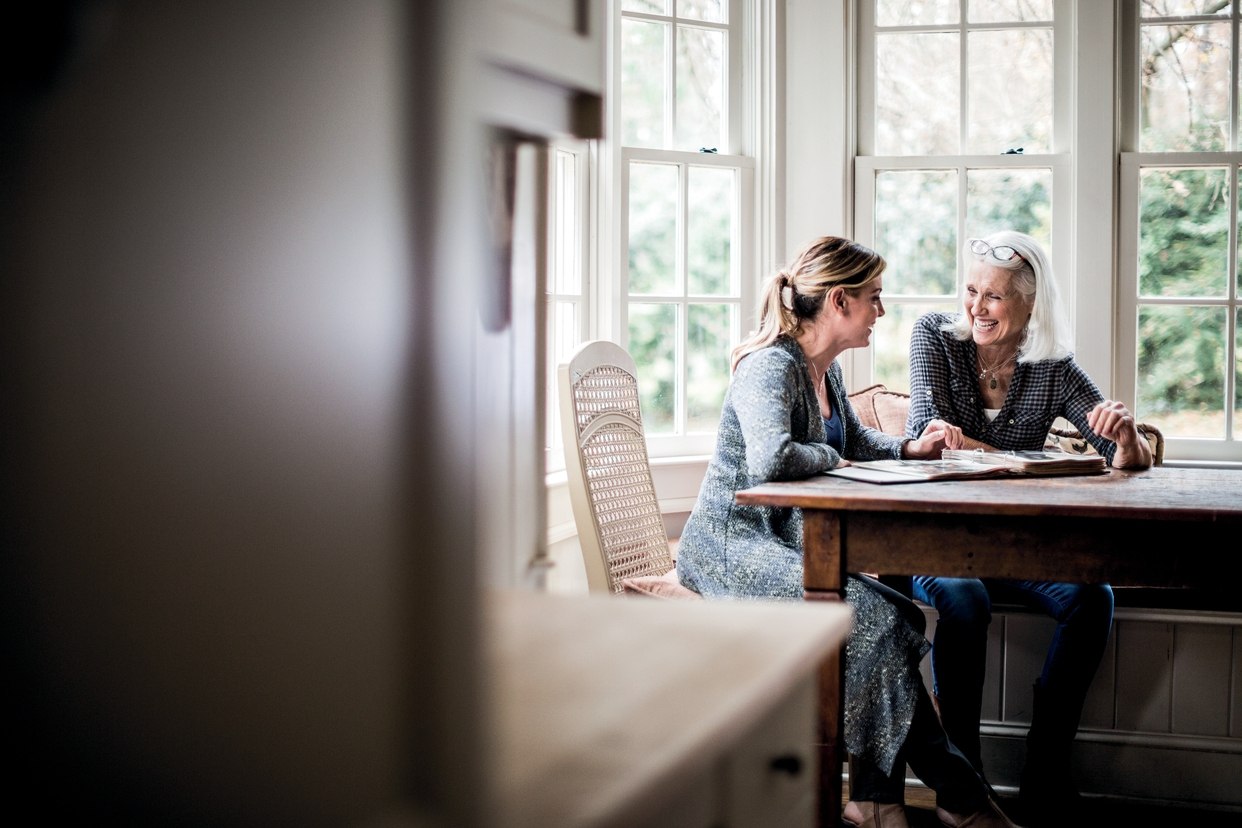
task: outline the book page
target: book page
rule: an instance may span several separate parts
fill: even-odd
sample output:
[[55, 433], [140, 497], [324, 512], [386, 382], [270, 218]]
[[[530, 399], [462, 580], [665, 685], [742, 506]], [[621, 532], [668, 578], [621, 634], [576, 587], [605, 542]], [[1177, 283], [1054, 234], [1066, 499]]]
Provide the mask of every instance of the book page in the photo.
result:
[[1026, 473], [1037, 474], [1072, 473], [1077, 474], [1108, 470], [1105, 459], [1099, 455], [1084, 455], [1044, 450], [1004, 451], [960, 450], [945, 449], [942, 453], [942, 458], [969, 461], [977, 463], [1004, 466]]

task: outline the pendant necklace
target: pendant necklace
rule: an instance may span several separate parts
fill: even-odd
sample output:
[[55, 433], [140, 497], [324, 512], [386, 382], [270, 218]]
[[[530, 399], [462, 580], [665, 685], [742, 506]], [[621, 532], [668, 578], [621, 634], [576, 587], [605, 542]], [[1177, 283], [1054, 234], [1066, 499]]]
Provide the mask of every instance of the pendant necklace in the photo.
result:
[[1016, 351], [1005, 359], [992, 365], [985, 365], [980, 354], [976, 353], [978, 365], [981, 369], [978, 378], [981, 380], [987, 380], [989, 389], [995, 390], [998, 386], [998, 372], [1016, 357]]

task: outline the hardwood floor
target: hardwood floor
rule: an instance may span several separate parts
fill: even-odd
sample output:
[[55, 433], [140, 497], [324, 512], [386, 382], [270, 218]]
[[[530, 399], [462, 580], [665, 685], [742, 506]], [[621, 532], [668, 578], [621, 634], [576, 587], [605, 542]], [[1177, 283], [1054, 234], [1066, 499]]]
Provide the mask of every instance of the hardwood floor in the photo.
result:
[[[1210, 809], [1199, 809], [1180, 806], [1143, 803], [1122, 802], [1099, 798], [1088, 798], [1082, 812], [1064, 820], [1064, 826], [1099, 825], [1114, 828], [1131, 825], [1192, 826], [1199, 828], [1234, 828], [1242, 823], [1242, 813]], [[908, 785], [906, 793], [907, 815], [911, 828], [943, 828], [935, 813], [935, 795], [929, 789], [916, 785]], [[1016, 801], [1006, 796], [1000, 803], [1012, 820], [1020, 819]], [[848, 787], [843, 787], [843, 801], [848, 800]]]

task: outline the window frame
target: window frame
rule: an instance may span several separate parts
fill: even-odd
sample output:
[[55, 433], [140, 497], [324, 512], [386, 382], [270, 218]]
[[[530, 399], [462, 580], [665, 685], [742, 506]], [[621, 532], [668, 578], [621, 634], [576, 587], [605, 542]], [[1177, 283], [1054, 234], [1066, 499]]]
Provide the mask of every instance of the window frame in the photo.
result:
[[[1221, 307], [1226, 308], [1224, 386], [1225, 436], [1217, 438], [1178, 437], [1164, 430], [1166, 463], [1190, 465], [1236, 465], [1242, 462], [1242, 424], [1235, 415], [1237, 411], [1238, 320], [1242, 310], [1242, 290], [1239, 285], [1239, 185], [1242, 174], [1242, 126], [1239, 122], [1239, 35], [1242, 30], [1242, 11], [1235, 7], [1229, 16], [1215, 18], [1232, 22], [1231, 87], [1233, 91], [1230, 109], [1231, 145], [1240, 149], [1208, 152], [1160, 152], [1139, 150], [1141, 81], [1137, 67], [1140, 52], [1141, 6], [1139, 0], [1119, 0], [1118, 73], [1121, 85], [1118, 148], [1119, 183], [1117, 245], [1116, 358], [1117, 392], [1122, 400], [1136, 401], [1138, 386], [1138, 314], [1142, 307], [1171, 306]], [[1230, 169], [1229, 240], [1225, 295], [1221, 297], [1145, 297], [1139, 293], [1139, 228], [1142, 170], [1150, 168], [1192, 169], [1209, 167]], [[1159, 428], [1158, 417], [1150, 421]]]
[[[1073, 71], [1068, 66], [1073, 54], [1075, 4], [1070, 0], [1056, 0], [1053, 5], [1053, 116], [1051, 152], [1038, 154], [986, 155], [967, 153], [937, 155], [874, 155], [876, 140], [876, 40], [878, 31], [984, 31], [1005, 29], [1005, 24], [970, 24], [966, 18], [968, 2], [962, 0], [957, 23], [937, 26], [902, 26], [878, 28], [871, 2], [858, 3], [857, 33], [858, 43], [856, 116], [858, 141], [854, 155], [853, 216], [857, 241], [869, 246], [876, 246], [876, 175], [901, 170], [949, 170], [958, 173], [958, 206], [954, 231], [958, 242], [954, 295], [895, 294], [892, 289], [883, 294], [886, 305], [939, 303], [947, 298], [958, 303], [966, 266], [960, 244], [974, 228], [966, 226], [966, 189], [970, 170], [999, 170], [1046, 169], [1052, 172], [1052, 266], [1067, 303], [1066, 310], [1077, 332], [1076, 317], [1073, 238], [1074, 147], [1077, 133], [1073, 122]], [[873, 344], [841, 356], [851, 388], [860, 389], [875, 382]], [[964, 138], [969, 100], [969, 72], [959, 72], [960, 101], [959, 134]]]
[[[628, 308], [631, 301], [642, 302], [646, 297], [632, 299], [628, 294], [628, 167], [635, 160], [682, 165], [699, 165], [737, 169], [739, 174], [738, 257], [740, 272], [736, 339], [748, 329], [747, 321], [755, 316], [754, 300], [755, 240], [759, 230], [755, 220], [756, 125], [761, 115], [757, 66], [761, 60], [760, 26], [764, 23], [758, 0], [727, 0], [728, 16], [725, 110], [727, 145], [712, 153], [620, 145], [619, 141], [604, 141], [610, 176], [616, 196], [612, 201], [616, 211], [609, 219], [607, 231], [611, 241], [600, 263], [606, 263], [598, 275], [599, 290], [609, 296], [600, 306], [598, 337], [613, 340], [628, 349]], [[611, 70], [608, 85], [608, 135], [620, 136], [622, 123], [620, 103], [622, 0], [609, 0]], [[715, 443], [715, 429], [708, 433], [654, 434], [648, 429], [648, 453], [653, 458], [710, 455]], [[686, 377], [686, 332], [680, 326], [675, 341], [676, 396], [674, 417], [680, 428], [684, 421]], [[681, 297], [652, 297], [677, 302], [682, 323], [690, 296], [683, 283]], [[678, 197], [678, 226], [685, 223], [685, 198]], [[631, 16], [641, 19], [664, 19], [636, 12]], [[665, 48], [675, 52], [675, 36]], [[683, 177], [680, 182], [683, 197], [686, 183]], [[666, 89], [666, 108], [672, 109]], [[722, 297], [705, 297], [710, 303]], [[679, 258], [684, 260], [684, 249], [679, 251]]]
[[[764, 274], [759, 262], [766, 258], [779, 224], [771, 156], [779, 134], [776, 68], [778, 33], [783, 10], [763, 0], [729, 0], [729, 23], [726, 107], [730, 146], [718, 148], [716, 153], [624, 147], [613, 137], [591, 143], [591, 296], [591, 320], [588, 338], [608, 339], [628, 348], [628, 248], [625, 234], [628, 215], [625, 172], [628, 162], [637, 159], [709, 166], [731, 166], [739, 170], [738, 259], [740, 292], [737, 337], [753, 326], [758, 283]], [[608, 52], [605, 136], [621, 135], [619, 90], [621, 74], [621, 0], [607, 0]], [[653, 461], [662, 458], [699, 457], [711, 454], [715, 439], [714, 428], [711, 433], [648, 435], [648, 449]], [[679, 372], [684, 378], [684, 341], [677, 342]], [[704, 297], [705, 302], [719, 301], [719, 297]], [[554, 449], [549, 449], [549, 459], [555, 459]], [[684, 383], [677, 392], [684, 397]]]
[[[1113, 308], [1115, 257], [1113, 244], [1100, 245], [1097, 240], [1114, 238], [1116, 179], [1114, 52], [1116, 38], [1114, 4], [1054, 0], [1053, 146], [1048, 154], [1008, 155], [879, 156], [871, 154], [874, 146], [875, 27], [872, 3], [847, 2], [854, 15], [858, 60], [854, 62], [858, 145], [854, 157], [854, 236], [865, 245], [874, 242], [874, 174], [891, 169], [1008, 169], [1040, 167], [1053, 169], [1052, 246], [1053, 265], [1075, 336], [1077, 360], [1109, 397], [1114, 386], [1113, 313], [1104, 314], [1108, 324], [1101, 325], [1099, 308]], [[873, 382], [874, 347], [848, 354], [847, 377], [852, 388], [860, 388]], [[959, 199], [957, 234], [963, 240], [966, 204]], [[960, 289], [964, 262], [958, 249], [956, 282]], [[960, 73], [965, 108], [967, 72]], [[965, 21], [967, 0], [962, 0], [960, 20]], [[964, 21], [950, 27], [959, 31], [968, 26]], [[902, 301], [886, 295], [887, 304]], [[909, 297], [911, 303], [924, 297]]]

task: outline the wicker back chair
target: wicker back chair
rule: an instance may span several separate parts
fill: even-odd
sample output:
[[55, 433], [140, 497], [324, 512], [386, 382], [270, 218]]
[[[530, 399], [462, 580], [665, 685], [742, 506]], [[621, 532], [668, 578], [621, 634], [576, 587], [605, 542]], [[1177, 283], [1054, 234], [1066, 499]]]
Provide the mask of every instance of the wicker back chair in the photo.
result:
[[641, 593], [663, 597], [699, 597], [679, 584], [650, 469], [640, 408], [635, 363], [628, 353], [614, 342], [592, 341], [581, 346], [567, 362], [560, 364], [558, 380], [563, 441], [570, 494], [590, 592]]

